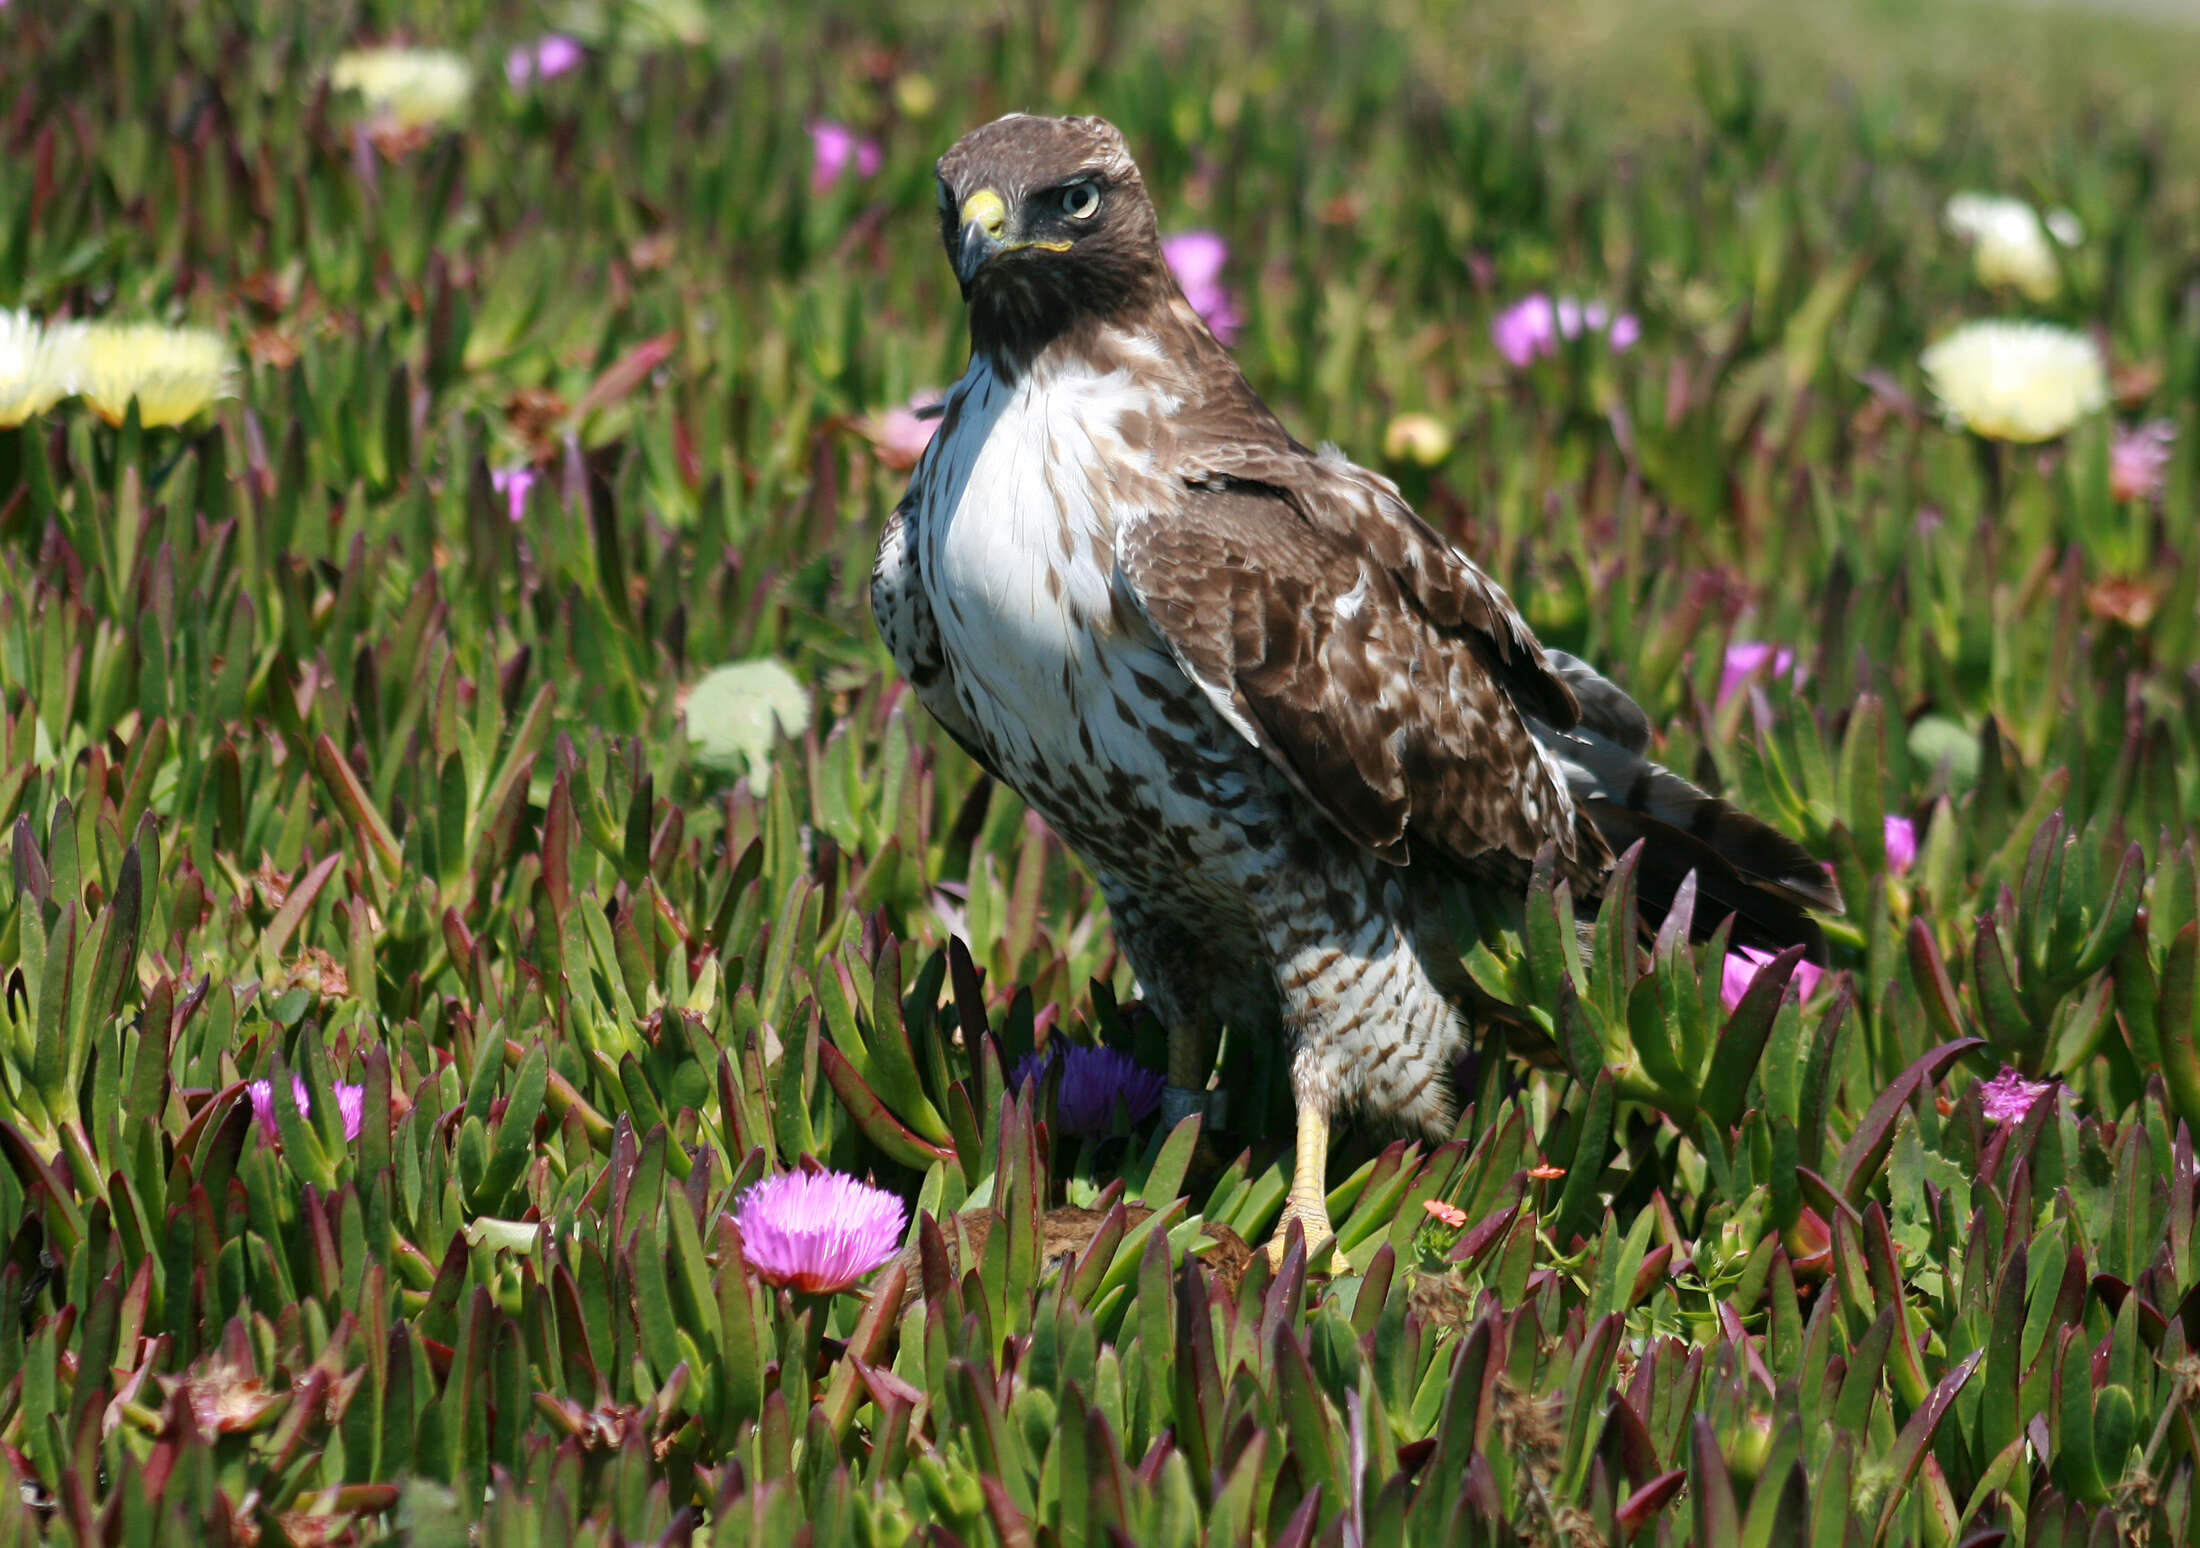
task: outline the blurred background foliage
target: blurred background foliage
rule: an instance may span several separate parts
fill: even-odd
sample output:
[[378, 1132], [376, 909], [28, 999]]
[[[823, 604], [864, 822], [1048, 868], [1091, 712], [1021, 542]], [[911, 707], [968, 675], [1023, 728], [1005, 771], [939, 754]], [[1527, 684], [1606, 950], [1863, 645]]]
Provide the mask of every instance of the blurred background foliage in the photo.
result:
[[[2194, 1542], [2200, 1275], [2191, 1125], [2200, 1121], [2195, 482], [2200, 370], [2190, 22], [2081, 8], [1950, 5], [805, 7], [587, 0], [569, 7], [12, 2], [0, 15], [0, 306], [214, 327], [237, 351], [237, 393], [181, 429], [106, 424], [77, 402], [0, 434], [0, 963], [0, 1306], [0, 1540], [290, 1542], [788, 1542], [1278, 1542]], [[866, 610], [871, 546], [905, 481], [874, 417], [960, 371], [962, 323], [935, 239], [931, 161], [965, 126], [1016, 107], [1105, 112], [1129, 133], [1165, 222], [1225, 236], [1245, 370], [1295, 430], [1382, 466], [1518, 598], [1545, 639], [1593, 658], [1647, 706], [1666, 762], [1727, 788], [1827, 858], [1850, 901], [1829, 979], [1783, 1000], [1786, 963], [1726, 998], [1723, 944], [1634, 952], [1624, 888], [1602, 907], [1595, 961], [1569, 960], [1568, 899], [1543, 887], [1470, 964], [1559, 1046], [1561, 1065], [1527, 1074], [1491, 1050], [1463, 1077], [1459, 1134], [1441, 1147], [1350, 1140], [1329, 1202], [1354, 1272], [1325, 1284], [1241, 1260], [1282, 1203], [1275, 1050], [1233, 1048], [1225, 1131], [1073, 1137], [1003, 1074], [1050, 1035], [1159, 1053], [1089, 882], [1041, 825], [974, 771], [896, 685]], [[1987, 445], [1940, 422], [1916, 357], [1959, 320], [2018, 311], [2089, 331], [2110, 362], [2114, 403], [2047, 450]], [[806, 1156], [874, 1177], [921, 1207], [908, 1257], [824, 1311], [751, 1274], [725, 1210], [748, 1181]], [[2074, 210], [2085, 231], [2046, 302], [1986, 293], [1941, 211], [1971, 187]], [[344, 48], [390, 41], [454, 48], [476, 73], [455, 120], [398, 130], [326, 83]], [[1599, 297], [1641, 334], [1512, 366], [1490, 325], [1533, 291]], [[2117, 484], [2117, 435], [2156, 420], [2173, 431], [2157, 490]], [[810, 128], [828, 119], [878, 146], [878, 167], [821, 177]], [[514, 81], [506, 57], [557, 28], [584, 48], [569, 73]], [[1411, 411], [1449, 432], [1431, 464], [1383, 462], [1385, 428]], [[1739, 642], [1793, 652], [1740, 693], [1719, 686]]]

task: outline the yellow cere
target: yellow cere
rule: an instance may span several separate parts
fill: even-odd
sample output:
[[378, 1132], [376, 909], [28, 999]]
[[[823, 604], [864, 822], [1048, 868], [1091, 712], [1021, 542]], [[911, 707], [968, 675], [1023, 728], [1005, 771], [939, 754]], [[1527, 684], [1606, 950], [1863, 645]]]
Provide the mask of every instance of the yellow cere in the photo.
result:
[[961, 219], [964, 225], [977, 223], [991, 236], [998, 237], [1006, 225], [1007, 211], [1002, 197], [992, 189], [982, 189], [969, 196], [962, 206]]
[[146, 324], [96, 323], [79, 326], [64, 352], [77, 389], [105, 420], [121, 423], [134, 396], [138, 403], [141, 423], [148, 427], [182, 424], [231, 391], [231, 359], [225, 342], [213, 331]]

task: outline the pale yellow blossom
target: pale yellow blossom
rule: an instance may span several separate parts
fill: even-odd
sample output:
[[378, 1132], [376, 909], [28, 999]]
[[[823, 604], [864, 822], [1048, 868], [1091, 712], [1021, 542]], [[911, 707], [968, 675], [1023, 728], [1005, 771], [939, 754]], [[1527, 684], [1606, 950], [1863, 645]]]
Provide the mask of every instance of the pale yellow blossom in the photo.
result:
[[463, 113], [472, 88], [472, 69], [459, 55], [443, 50], [384, 47], [347, 52], [336, 59], [330, 82], [338, 90], [357, 90], [374, 113], [401, 129], [427, 127], [452, 121]]
[[0, 310], [0, 427], [15, 426], [44, 412], [76, 389], [63, 348], [69, 329], [49, 330], [25, 311]]
[[2106, 370], [2098, 347], [2087, 334], [2040, 322], [1980, 321], [1963, 325], [1925, 350], [1920, 361], [1928, 382], [1952, 422], [1990, 439], [2030, 443], [2063, 435], [2082, 418], [2105, 407], [2109, 396]]
[[133, 398], [138, 402], [140, 422], [147, 427], [184, 424], [233, 390], [233, 363], [227, 346], [219, 335], [204, 329], [103, 322], [77, 325], [63, 350], [77, 390], [105, 420], [120, 424]]
[[1449, 454], [1452, 443], [1451, 434], [1439, 420], [1427, 413], [1407, 413], [1395, 417], [1386, 429], [1383, 445], [1385, 458], [1393, 462], [1404, 462], [1423, 467], [1433, 467], [1442, 463]]
[[2072, 211], [2054, 210], [2044, 218], [2024, 200], [1967, 191], [1950, 198], [1944, 213], [1948, 227], [1973, 245], [1976, 276], [1989, 288], [2014, 288], [2035, 301], [2047, 301], [2059, 291], [2062, 277], [2053, 246], [2074, 247], [2082, 240], [2082, 231]]

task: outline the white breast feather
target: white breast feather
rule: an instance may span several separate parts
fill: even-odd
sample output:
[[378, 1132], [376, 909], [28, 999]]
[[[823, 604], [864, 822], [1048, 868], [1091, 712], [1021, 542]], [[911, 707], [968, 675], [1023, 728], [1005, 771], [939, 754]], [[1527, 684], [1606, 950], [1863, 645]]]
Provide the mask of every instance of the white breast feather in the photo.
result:
[[1142, 702], [1133, 673], [1154, 677], [1179, 671], [1154, 635], [1124, 636], [1112, 596], [1116, 534], [1150, 502], [1137, 487], [1152, 467], [1148, 450], [1125, 444], [1117, 427], [1133, 412], [1156, 421], [1174, 407], [1120, 370], [1096, 372], [1077, 364], [1038, 367], [1006, 383], [980, 358], [951, 393], [950, 424], [918, 475], [922, 508], [915, 522], [932, 609], [961, 697], [1007, 774], [1018, 764], [1082, 761], [1080, 726], [1117, 744], [1115, 762], [1142, 761], [1149, 751], [1114, 715], [1113, 702]]

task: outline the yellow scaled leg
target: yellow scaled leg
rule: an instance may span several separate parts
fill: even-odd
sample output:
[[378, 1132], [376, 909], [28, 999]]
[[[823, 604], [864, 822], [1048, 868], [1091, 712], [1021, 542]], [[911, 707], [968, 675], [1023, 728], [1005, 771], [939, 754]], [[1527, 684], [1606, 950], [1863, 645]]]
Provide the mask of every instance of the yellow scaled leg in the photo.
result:
[[1326, 1207], [1326, 1167], [1330, 1133], [1327, 1115], [1317, 1107], [1301, 1102], [1298, 1108], [1293, 1178], [1277, 1228], [1266, 1249], [1271, 1266], [1279, 1268], [1285, 1254], [1289, 1227], [1293, 1219], [1300, 1221], [1309, 1254], [1309, 1268], [1339, 1276], [1350, 1271], [1349, 1263], [1334, 1245], [1335, 1232]]

